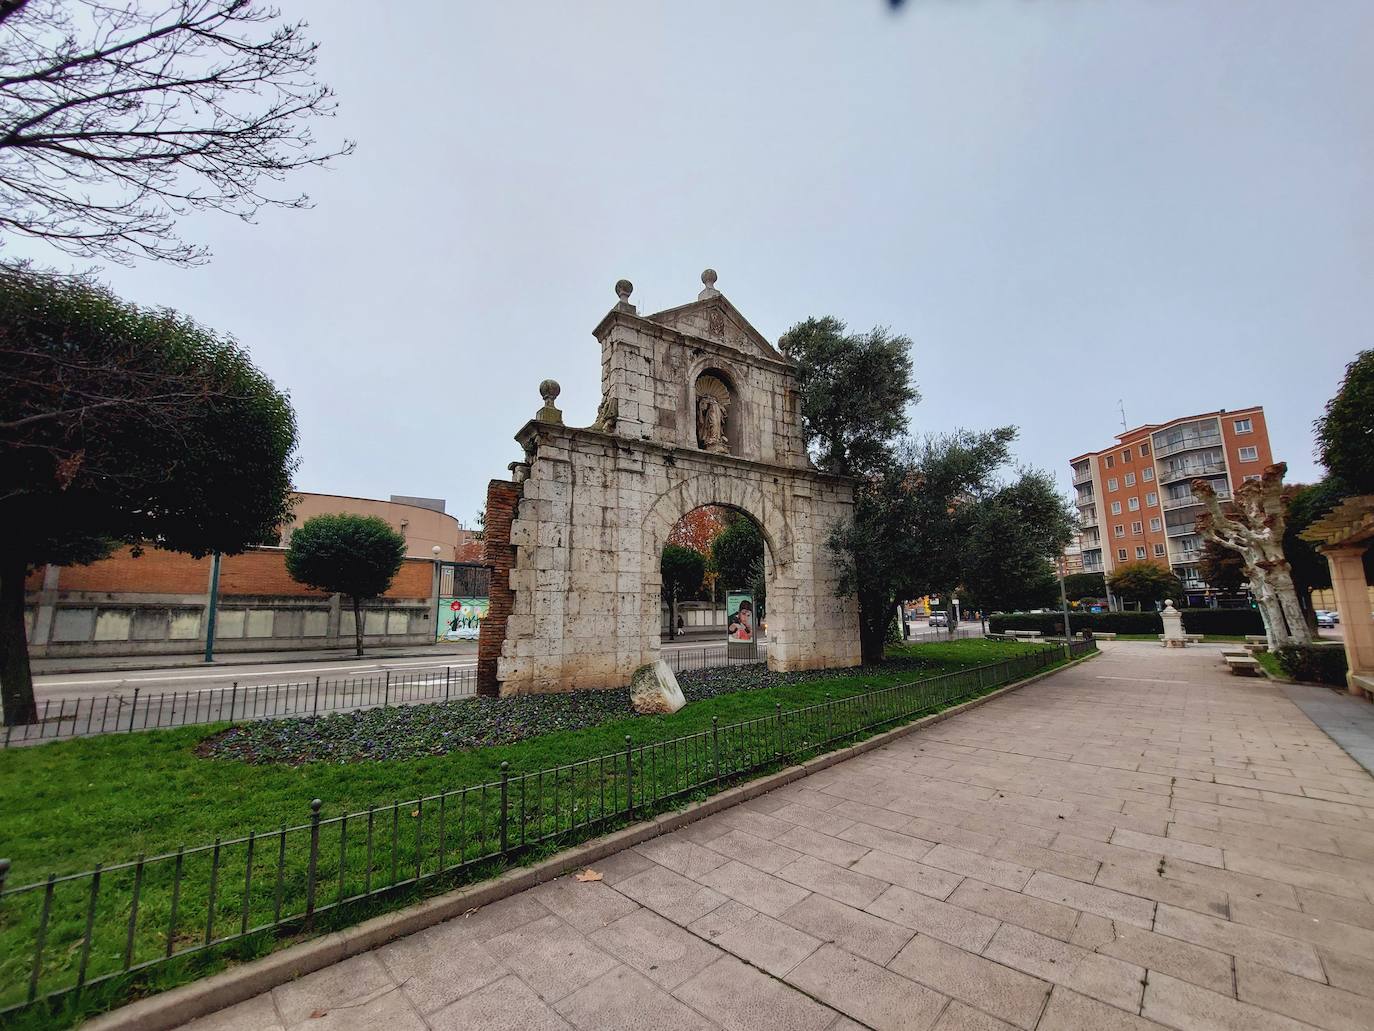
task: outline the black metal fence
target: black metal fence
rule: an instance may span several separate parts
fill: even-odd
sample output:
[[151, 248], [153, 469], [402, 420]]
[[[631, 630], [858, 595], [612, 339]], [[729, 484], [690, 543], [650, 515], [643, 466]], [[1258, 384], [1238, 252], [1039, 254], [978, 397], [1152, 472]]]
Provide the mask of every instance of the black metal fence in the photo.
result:
[[[324, 677], [280, 683], [250, 684], [237, 681], [228, 686], [186, 691], [134, 691], [68, 699], [47, 699], [40, 703], [37, 722], [4, 726], [0, 747], [38, 743], [55, 739], [234, 721], [310, 715], [398, 705], [424, 704], [476, 696], [476, 669], [446, 665], [416, 670], [384, 671], [364, 676]], [[766, 661], [767, 644], [736, 643], [666, 650], [663, 654], [675, 672]]]
[[[890, 724], [900, 723], [1038, 672], [1064, 658], [1059, 648], [1047, 648], [997, 663], [815, 704], [729, 724], [666, 740], [637, 744], [627, 736], [623, 750], [555, 768], [522, 773], [502, 766], [499, 780], [339, 815], [327, 815], [319, 798], [302, 807], [302, 824], [194, 846], [7, 888], [8, 863], [0, 863], [0, 925], [13, 944], [0, 952], [0, 1013], [264, 931], [309, 926], [322, 913], [445, 878], [445, 884], [473, 876], [478, 865], [508, 860], [533, 847], [585, 837], [770, 767], [807, 758]], [[1089, 641], [1071, 643], [1072, 654], [1083, 655], [1096, 647]]]
[[234, 682], [230, 686], [186, 691], [144, 691], [67, 699], [49, 699], [40, 703], [37, 722], [4, 726], [3, 747], [61, 738], [158, 729], [197, 724], [308, 715], [385, 706], [437, 702], [476, 695], [476, 669], [440, 666], [418, 670], [384, 671], [376, 674], [257, 685]]

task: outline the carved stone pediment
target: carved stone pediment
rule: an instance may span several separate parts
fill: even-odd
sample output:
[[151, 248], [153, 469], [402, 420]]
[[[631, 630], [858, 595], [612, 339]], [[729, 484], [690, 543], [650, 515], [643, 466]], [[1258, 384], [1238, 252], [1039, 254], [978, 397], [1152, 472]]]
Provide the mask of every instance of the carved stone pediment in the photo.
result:
[[744, 317], [724, 296], [724, 294], [646, 316], [649, 320], [687, 335], [715, 342], [747, 355], [767, 358], [775, 361], [782, 360], [782, 356]]

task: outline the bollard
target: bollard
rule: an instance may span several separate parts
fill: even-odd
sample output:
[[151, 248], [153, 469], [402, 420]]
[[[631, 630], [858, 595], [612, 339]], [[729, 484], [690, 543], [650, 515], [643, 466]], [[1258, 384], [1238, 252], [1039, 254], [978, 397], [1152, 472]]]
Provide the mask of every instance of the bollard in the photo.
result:
[[310, 851], [307, 878], [307, 893], [305, 919], [307, 928], [312, 924], [315, 909], [318, 866], [320, 814], [322, 799], [316, 798], [311, 801]]

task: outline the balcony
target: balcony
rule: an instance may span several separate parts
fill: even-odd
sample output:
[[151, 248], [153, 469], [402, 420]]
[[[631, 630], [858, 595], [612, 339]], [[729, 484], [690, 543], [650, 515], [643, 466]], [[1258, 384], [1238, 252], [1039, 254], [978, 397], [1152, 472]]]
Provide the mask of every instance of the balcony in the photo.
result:
[[1186, 436], [1177, 441], [1169, 443], [1154, 442], [1154, 454], [1158, 460], [1184, 451], [1221, 446], [1223, 437], [1218, 433], [1193, 436]]
[[1083, 572], [1088, 573], [1101, 573], [1105, 572], [1103, 563], [1100, 560], [1091, 564], [1085, 560], [1083, 567]]
[[1167, 468], [1162, 470], [1158, 480], [1161, 484], [1196, 478], [1203, 478], [1219, 475], [1223, 475], [1227, 472], [1224, 460], [1218, 459], [1210, 461], [1190, 464], [1171, 470]]
[[[1201, 499], [1191, 493], [1183, 497], [1164, 499], [1161, 504], [1164, 511], [1168, 511], [1202, 504]], [[1231, 493], [1229, 489], [1220, 489], [1215, 492], [1219, 500], [1229, 500]]]
[[1169, 537], [1180, 537], [1195, 534], [1196, 530], [1195, 523], [1190, 522], [1181, 524], [1166, 524], [1166, 535]]
[[1073, 485], [1076, 487], [1091, 483], [1092, 479], [1092, 474], [1091, 467], [1089, 466], [1081, 470], [1075, 468], [1073, 471]]

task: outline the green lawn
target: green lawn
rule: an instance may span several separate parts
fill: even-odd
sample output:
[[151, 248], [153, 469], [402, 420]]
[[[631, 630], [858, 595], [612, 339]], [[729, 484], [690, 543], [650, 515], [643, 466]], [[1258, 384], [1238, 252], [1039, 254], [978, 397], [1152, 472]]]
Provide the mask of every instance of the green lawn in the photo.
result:
[[[344, 901], [322, 924], [349, 923], [378, 908], [378, 901], [347, 902], [389, 883], [405, 887], [416, 871], [449, 870], [466, 847], [462, 877], [435, 880], [430, 889], [494, 872], [500, 824], [542, 853], [620, 821], [631, 791], [636, 816], [710, 793], [699, 785], [702, 768], [741, 777], [769, 763], [779, 749], [793, 759], [820, 751], [819, 742], [851, 730], [860, 738], [885, 719], [896, 723], [997, 685], [983, 673], [872, 697], [868, 693], [1019, 657], [1031, 665], [1042, 644], [962, 640], [895, 647], [893, 666], [722, 695], [693, 703], [670, 717], [627, 717], [505, 745], [410, 760], [263, 766], [196, 756], [197, 744], [220, 727], [199, 727], [80, 739], [0, 752], [0, 855], [11, 859], [10, 887], [90, 869], [257, 832], [262, 838], [193, 853], [185, 860], [107, 872], [94, 902], [89, 877], [57, 883], [39, 982], [40, 993], [72, 984], [81, 966], [85, 921], [94, 922], [88, 977], [119, 970], [127, 954], [134, 965], [273, 921], [273, 912], [301, 913], [308, 868], [308, 829], [277, 837], [275, 827], [309, 823], [309, 799], [323, 799], [317, 881], [321, 906]], [[11, 897], [0, 907], [0, 1009], [24, 998], [43, 892]], [[509, 819], [498, 821], [501, 763], [509, 763]], [[165, 986], [191, 969], [158, 968], [144, 983]], [[87, 1006], [117, 1000], [129, 984], [90, 993]], [[537, 780], [532, 771], [578, 763], [577, 769]], [[237, 948], [246, 955], [272, 946], [272, 934]], [[338, 820], [371, 806], [386, 806], [375, 819]], [[456, 791], [418, 806], [391, 803]], [[712, 736], [712, 718], [733, 729]], [[687, 743], [643, 747], [694, 734]], [[135, 881], [141, 906], [131, 914]]]
[[1253, 654], [1261, 666], [1270, 676], [1282, 681], [1291, 681], [1291, 677], [1282, 670], [1277, 658], [1272, 652], [1262, 651]]

